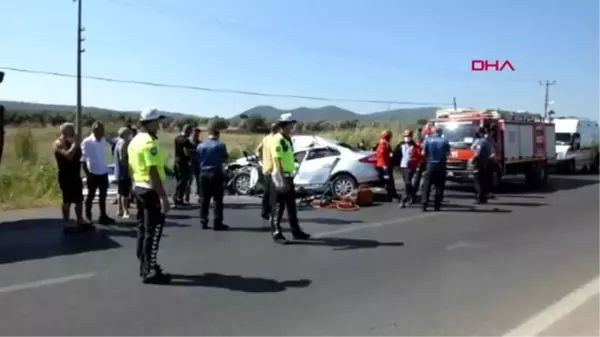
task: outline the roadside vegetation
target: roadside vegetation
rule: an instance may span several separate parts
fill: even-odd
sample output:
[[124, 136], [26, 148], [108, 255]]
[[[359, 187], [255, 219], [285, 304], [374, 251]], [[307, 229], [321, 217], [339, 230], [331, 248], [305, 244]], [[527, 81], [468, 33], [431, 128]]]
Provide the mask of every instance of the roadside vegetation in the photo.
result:
[[[58, 123], [34, 123], [22, 121], [18, 123], [10, 123], [6, 129], [4, 152], [0, 169], [0, 209], [5, 210], [47, 206], [57, 204], [60, 199], [60, 191], [56, 183], [56, 168], [52, 150], [53, 141], [58, 137]], [[383, 124], [359, 125], [351, 121], [334, 123], [320, 122], [300, 124], [296, 133], [319, 135], [343, 141], [351, 145], [355, 145], [362, 141], [369, 147], [376, 144], [382, 129], [386, 128], [394, 132], [396, 142], [400, 134], [407, 127], [400, 124]], [[252, 153], [268, 128], [269, 122], [259, 116], [251, 116], [242, 121], [241, 126], [231, 127], [225, 119], [215, 121], [225, 128], [221, 139], [226, 143], [232, 159], [239, 158], [244, 150]], [[179, 120], [163, 126], [164, 128], [159, 137], [163, 147], [167, 153], [167, 165], [172, 161], [173, 139], [182, 125], [198, 121]], [[115, 135], [119, 127], [125, 123], [134, 121], [115, 121], [110, 119], [105, 122], [107, 135]], [[105, 155], [113, 161], [108, 146]], [[90, 134], [87, 126], [83, 131], [84, 135]]]

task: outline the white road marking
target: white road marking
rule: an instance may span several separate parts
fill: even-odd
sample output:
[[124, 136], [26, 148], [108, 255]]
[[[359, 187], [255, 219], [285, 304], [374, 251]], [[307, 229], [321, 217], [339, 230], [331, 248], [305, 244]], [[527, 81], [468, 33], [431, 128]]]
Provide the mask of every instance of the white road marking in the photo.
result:
[[587, 301], [599, 293], [600, 282], [598, 277], [572, 292], [557, 302], [548, 307], [538, 314], [532, 317], [514, 329], [504, 334], [504, 336], [535, 336], [547, 329], [555, 323], [564, 318]]
[[12, 285], [3, 287], [0, 287], [0, 294], [5, 293], [24, 290], [37, 288], [66, 283], [73, 281], [87, 279], [94, 277], [96, 275], [93, 273], [85, 273], [83, 274], [77, 274], [56, 278], [46, 279], [33, 282], [17, 284]]
[[349, 226], [335, 230], [326, 232], [318, 233], [312, 236], [315, 238], [319, 238], [326, 237], [338, 234], [346, 233], [360, 230], [369, 229], [380, 227], [388, 225], [402, 223], [414, 220], [440, 215], [440, 213], [435, 213], [431, 212], [429, 213], [422, 213], [412, 216], [404, 218], [400, 218], [392, 219], [380, 222], [371, 223]]

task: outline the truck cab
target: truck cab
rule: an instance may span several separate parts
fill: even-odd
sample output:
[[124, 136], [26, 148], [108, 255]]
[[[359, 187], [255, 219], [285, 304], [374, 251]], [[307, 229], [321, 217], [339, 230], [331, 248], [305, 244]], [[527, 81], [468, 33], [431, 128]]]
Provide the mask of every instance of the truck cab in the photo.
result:
[[569, 173], [584, 172], [598, 172], [598, 144], [600, 131], [598, 123], [587, 119], [572, 117], [555, 117], [553, 120], [556, 130], [556, 148], [558, 169]]

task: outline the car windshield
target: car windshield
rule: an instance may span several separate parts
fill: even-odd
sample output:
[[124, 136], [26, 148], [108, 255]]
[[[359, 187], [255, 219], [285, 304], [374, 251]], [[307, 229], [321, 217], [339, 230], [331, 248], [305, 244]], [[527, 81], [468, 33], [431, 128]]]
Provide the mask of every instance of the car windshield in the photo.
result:
[[570, 144], [571, 140], [571, 136], [572, 137], [570, 133], [556, 133], [556, 144], [561, 145], [566, 145]]
[[470, 145], [473, 143], [475, 134], [477, 132], [478, 126], [470, 122], [462, 123], [446, 122], [444, 123], [438, 123], [435, 125], [442, 128], [443, 133], [443, 137], [452, 145], [464, 144], [465, 145]]

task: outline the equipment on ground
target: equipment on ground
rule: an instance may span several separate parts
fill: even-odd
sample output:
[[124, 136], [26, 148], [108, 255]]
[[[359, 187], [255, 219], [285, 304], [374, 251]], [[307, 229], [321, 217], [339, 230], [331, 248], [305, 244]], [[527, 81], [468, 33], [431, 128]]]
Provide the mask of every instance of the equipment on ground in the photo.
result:
[[497, 109], [468, 109], [441, 109], [436, 112], [436, 117], [430, 121], [437, 127], [441, 127], [443, 131], [443, 137], [448, 140], [451, 146], [451, 151], [447, 163], [447, 179], [451, 181], [473, 181], [475, 170], [469, 163], [474, 154], [471, 146], [475, 140], [474, 136], [480, 127], [486, 128], [489, 132], [495, 151], [495, 167], [493, 171], [493, 181], [494, 187], [499, 185], [503, 176], [524, 174], [528, 185], [542, 188], [547, 183], [548, 175], [548, 166], [556, 161], [555, 142], [555, 125], [545, 121], [542, 115], [529, 113]]

